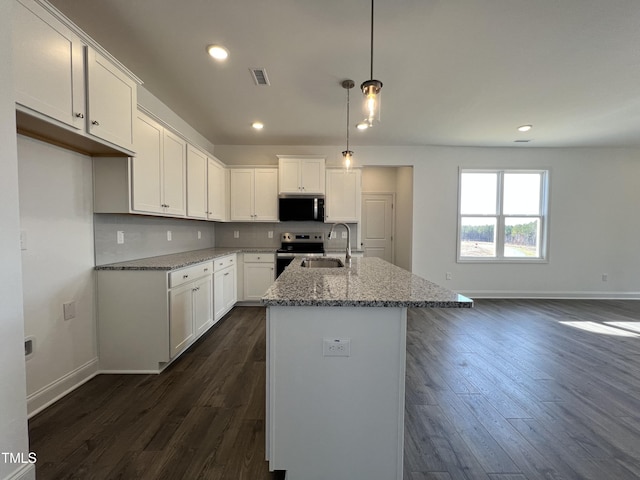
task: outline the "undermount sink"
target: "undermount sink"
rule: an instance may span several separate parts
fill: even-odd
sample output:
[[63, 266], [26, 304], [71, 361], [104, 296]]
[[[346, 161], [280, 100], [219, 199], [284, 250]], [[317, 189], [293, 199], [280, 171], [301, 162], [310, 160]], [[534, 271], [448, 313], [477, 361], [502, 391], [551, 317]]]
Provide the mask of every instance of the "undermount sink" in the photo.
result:
[[301, 263], [301, 267], [312, 268], [337, 268], [344, 267], [344, 264], [342, 260], [338, 258], [328, 258], [324, 257], [322, 258], [304, 258]]

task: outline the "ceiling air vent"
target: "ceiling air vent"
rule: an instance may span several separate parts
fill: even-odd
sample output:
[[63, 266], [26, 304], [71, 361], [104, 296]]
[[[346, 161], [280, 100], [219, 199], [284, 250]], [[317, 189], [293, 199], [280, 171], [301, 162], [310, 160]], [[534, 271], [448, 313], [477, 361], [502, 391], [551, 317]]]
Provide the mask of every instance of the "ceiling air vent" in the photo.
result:
[[256, 85], [261, 86], [268, 86], [270, 85], [265, 68], [250, 68], [251, 73], [254, 81]]

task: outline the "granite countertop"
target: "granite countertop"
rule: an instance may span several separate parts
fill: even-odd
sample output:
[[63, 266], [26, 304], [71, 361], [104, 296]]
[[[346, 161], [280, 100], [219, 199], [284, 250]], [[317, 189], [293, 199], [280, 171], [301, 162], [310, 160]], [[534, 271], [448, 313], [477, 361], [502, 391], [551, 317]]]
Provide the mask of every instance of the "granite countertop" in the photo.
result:
[[470, 308], [474, 305], [471, 299], [447, 289], [378, 258], [372, 257], [353, 258], [351, 268], [302, 268], [298, 262], [292, 262], [278, 278], [262, 298], [262, 304], [269, 306], [336, 306], [440, 308]]
[[97, 270], [172, 270], [203, 262], [227, 255], [237, 253], [274, 253], [276, 249], [260, 248], [244, 248], [219, 247], [185, 252], [139, 259], [97, 266], [94, 268]]

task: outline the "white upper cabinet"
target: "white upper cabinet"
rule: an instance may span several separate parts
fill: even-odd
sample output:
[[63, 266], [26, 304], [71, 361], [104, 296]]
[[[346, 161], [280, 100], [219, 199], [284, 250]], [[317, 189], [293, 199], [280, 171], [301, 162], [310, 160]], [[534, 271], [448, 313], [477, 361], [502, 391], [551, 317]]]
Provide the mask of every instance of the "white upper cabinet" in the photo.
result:
[[133, 153], [133, 127], [137, 102], [137, 85], [141, 82], [116, 60], [89, 38], [45, 0], [16, 0], [13, 9], [12, 39], [14, 59], [14, 82], [18, 129], [22, 132], [88, 153]]
[[135, 117], [137, 109], [137, 85], [120, 69], [106, 58], [92, 48], [88, 48], [87, 55], [88, 101], [88, 131], [92, 135], [132, 151], [134, 143], [133, 138]]
[[210, 220], [223, 221], [227, 221], [227, 183], [226, 179], [227, 175], [227, 171], [224, 166], [212, 158], [208, 158], [208, 167], [207, 172], [208, 180], [207, 184], [208, 192], [208, 205], [207, 218]]
[[274, 168], [232, 168], [230, 172], [230, 221], [278, 221], [278, 170]]
[[327, 191], [325, 201], [325, 223], [345, 222], [354, 223], [360, 222], [361, 212], [361, 170], [355, 169], [348, 171], [340, 168], [338, 169], [327, 169], [326, 174], [326, 185]]
[[132, 167], [131, 207], [133, 211], [162, 214], [170, 216], [186, 216], [186, 141], [166, 129], [145, 114], [139, 112], [136, 123], [136, 146], [137, 156], [131, 160]]
[[78, 36], [42, 6], [34, 1], [21, 0], [14, 2], [13, 39], [15, 99], [18, 104], [32, 109], [76, 129], [84, 129], [86, 112], [84, 65], [84, 44]]
[[208, 219], [207, 184], [208, 181], [207, 176], [208, 156], [191, 145], [187, 145], [187, 217], [193, 218], [204, 219]]
[[279, 194], [319, 194], [321, 195], [325, 193], [325, 158], [312, 156], [307, 157], [279, 155]]

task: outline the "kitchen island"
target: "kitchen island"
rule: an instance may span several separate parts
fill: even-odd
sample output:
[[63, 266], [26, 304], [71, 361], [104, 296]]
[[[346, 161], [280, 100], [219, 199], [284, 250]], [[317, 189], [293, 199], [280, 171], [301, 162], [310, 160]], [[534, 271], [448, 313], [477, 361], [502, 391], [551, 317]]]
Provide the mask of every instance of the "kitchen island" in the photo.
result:
[[261, 300], [267, 307], [267, 350], [266, 455], [271, 470], [287, 470], [287, 480], [358, 480], [402, 480], [403, 460], [405, 372], [407, 308], [471, 308], [472, 300], [435, 284], [380, 259], [371, 258], [352, 258], [350, 266], [339, 268], [306, 268], [294, 261], [270, 288]]

